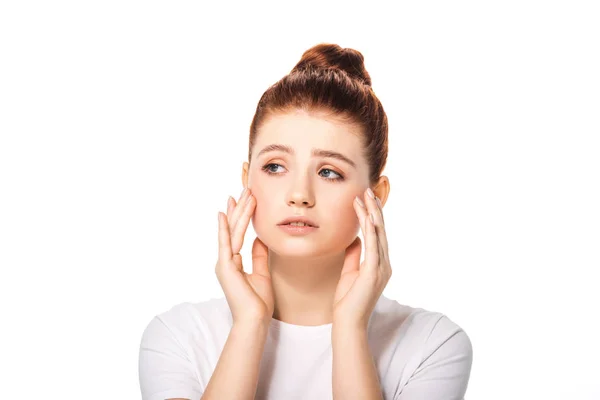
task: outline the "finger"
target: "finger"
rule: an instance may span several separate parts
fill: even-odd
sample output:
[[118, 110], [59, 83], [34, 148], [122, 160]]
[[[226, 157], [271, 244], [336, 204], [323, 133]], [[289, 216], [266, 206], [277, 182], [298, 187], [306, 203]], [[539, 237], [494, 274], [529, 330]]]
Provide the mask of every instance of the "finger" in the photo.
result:
[[382, 213], [380, 209], [379, 204], [373, 192], [368, 188], [365, 195], [365, 203], [367, 207], [367, 212], [373, 215], [375, 231], [377, 240], [378, 248], [379, 255], [381, 260], [385, 260], [384, 256], [386, 252], [381, 243], [380, 238], [381, 233], [383, 229]]
[[[366, 208], [366, 205], [368, 196], [365, 193], [364, 197], [365, 201], [360, 201], [360, 198], [358, 196], [355, 200], [355, 209], [359, 217], [360, 224], [361, 226], [361, 230], [365, 239], [365, 246], [366, 248], [367, 243], [368, 225], [369, 220], [370, 221], [369, 212]], [[379, 253], [381, 250], [378, 243], [377, 252]], [[365, 259], [366, 259], [366, 253], [367, 253], [365, 248]]]
[[255, 200], [253, 196], [249, 194], [246, 199], [246, 203], [244, 208], [244, 212], [239, 217], [235, 227], [232, 232], [232, 251], [234, 254], [239, 252], [241, 250], [245, 236], [246, 231], [255, 208]]
[[221, 212], [218, 213], [219, 229], [218, 235], [219, 249], [219, 259], [223, 261], [232, 259], [233, 255], [232, 256], [229, 228], [226, 215]]
[[364, 198], [365, 196], [365, 200], [366, 208], [368, 213], [373, 213], [375, 218], [375, 222], [382, 220], [382, 214], [380, 211], [379, 202], [378, 204], [377, 199], [372, 191], [368, 188], [365, 193]]
[[375, 224], [377, 235], [378, 240], [381, 250], [380, 258], [384, 260], [389, 264], [388, 242], [387, 237], [387, 233], [385, 227], [385, 223], [383, 217], [383, 213], [380, 200], [376, 197], [377, 212], [375, 215]]
[[257, 237], [256, 237], [253, 244], [252, 251], [252, 272], [262, 276], [269, 277], [271, 276], [268, 266], [268, 247]]
[[236, 205], [236, 203], [233, 197], [229, 196], [227, 204], [227, 217], [230, 218], [231, 218], [233, 211]]
[[365, 221], [365, 217], [368, 215], [366, 210], [362, 204], [358, 201], [358, 196], [354, 203], [355, 210], [357, 213], [361, 231], [363, 236], [366, 240], [367, 229]]
[[385, 227], [385, 226], [378, 225], [376, 228], [377, 230], [377, 236], [381, 251], [380, 259], [385, 261], [388, 265], [389, 263], [389, 251], [387, 237], [387, 233]]
[[[371, 204], [368, 200], [369, 196], [365, 194], [365, 202], [360, 202], [358, 197], [356, 198], [355, 203], [355, 209], [359, 216], [359, 220], [361, 223], [361, 229], [363, 233], [363, 237], [366, 237], [366, 226], [364, 226], [365, 217], [369, 216], [369, 212], [363, 205], [367, 205], [364, 203]], [[380, 259], [383, 259], [384, 255], [384, 250], [378, 240], [378, 250]], [[377, 233], [377, 226], [376, 231]]]
[[374, 224], [371, 222], [370, 215], [365, 218], [366, 231], [365, 244], [365, 265], [368, 272], [375, 272], [375, 271], [379, 264], [379, 248]]
[[364, 203], [360, 198], [359, 196], [356, 196], [354, 202], [353, 206], [357, 215], [359, 221], [360, 227], [364, 237], [366, 231], [366, 227], [364, 225], [364, 219], [367, 215], [367, 211], [365, 207]]
[[239, 216], [242, 214], [246, 204], [247, 197], [249, 194], [249, 189], [245, 188], [240, 197], [233, 211], [230, 221], [230, 227], [233, 231], [238, 222]]
[[378, 197], [375, 197], [377, 206], [378, 206], [378, 212], [382, 223], [385, 227], [385, 222], [383, 212], [383, 207], [381, 201]]
[[346, 249], [343, 267], [341, 273], [342, 274], [353, 271], [358, 271], [360, 268], [360, 260], [362, 249], [362, 244], [360, 238], [357, 236], [350, 246]]

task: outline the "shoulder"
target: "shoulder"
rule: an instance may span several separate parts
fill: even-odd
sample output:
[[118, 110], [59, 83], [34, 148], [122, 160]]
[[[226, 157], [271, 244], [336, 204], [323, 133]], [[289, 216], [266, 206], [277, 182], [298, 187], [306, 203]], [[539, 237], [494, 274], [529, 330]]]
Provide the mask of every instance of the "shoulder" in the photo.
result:
[[413, 349], [413, 356], [421, 362], [443, 347], [443, 352], [458, 353], [470, 358], [472, 354], [472, 346], [470, 338], [464, 329], [447, 315], [442, 312], [404, 305], [383, 296], [378, 303], [372, 318], [372, 329], [376, 332], [376, 336], [380, 338], [388, 336], [390, 340], [400, 346]]
[[457, 398], [463, 398], [469, 379], [473, 356], [471, 340], [463, 328], [444, 313], [400, 304], [394, 300], [383, 298], [378, 304], [372, 317], [369, 336], [374, 353], [384, 360], [384, 376], [388, 377], [390, 384], [399, 389], [393, 399], [427, 398], [431, 399], [446, 398], [451, 394]]
[[397, 301], [383, 296], [382, 295], [374, 310], [371, 323], [376, 326], [387, 325], [401, 327], [405, 330], [420, 337], [425, 337], [430, 339], [433, 334], [434, 337], [443, 336], [451, 336], [464, 329], [442, 312], [401, 304]]
[[155, 315], [143, 331], [139, 352], [139, 379], [143, 399], [187, 398], [192, 399], [201, 397], [209, 380], [229, 331], [229, 313], [225, 299], [212, 299], [195, 303], [187, 302], [176, 304], [169, 309]]
[[210, 334], [220, 334], [229, 330], [231, 326], [231, 315], [225, 297], [220, 298], [212, 298], [204, 301], [196, 302], [184, 302], [173, 305], [169, 309], [159, 312], [150, 320], [145, 329], [143, 334], [143, 338], [167, 334], [175, 338], [186, 338], [186, 342], [189, 337], [207, 336]]

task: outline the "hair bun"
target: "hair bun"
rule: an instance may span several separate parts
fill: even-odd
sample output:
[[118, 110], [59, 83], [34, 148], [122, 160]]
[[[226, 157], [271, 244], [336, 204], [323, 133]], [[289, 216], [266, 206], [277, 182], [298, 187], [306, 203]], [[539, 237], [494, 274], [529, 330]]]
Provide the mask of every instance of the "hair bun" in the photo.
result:
[[301, 59], [292, 70], [292, 72], [308, 69], [336, 69], [344, 71], [352, 78], [357, 80], [371, 87], [371, 79], [364, 65], [364, 56], [357, 50], [350, 48], [343, 48], [336, 44], [326, 43], [322, 43], [312, 47], [304, 52]]

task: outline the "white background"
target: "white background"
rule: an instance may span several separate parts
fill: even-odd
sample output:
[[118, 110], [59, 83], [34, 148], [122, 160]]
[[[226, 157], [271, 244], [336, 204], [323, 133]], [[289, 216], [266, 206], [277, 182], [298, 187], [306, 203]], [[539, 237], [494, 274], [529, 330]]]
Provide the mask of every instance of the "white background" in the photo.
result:
[[137, 358], [141, 333], [153, 316], [183, 301], [202, 301], [223, 295], [214, 273], [217, 250], [217, 211], [225, 211], [227, 195], [240, 196], [242, 164], [247, 158], [248, 130], [258, 100], [267, 87], [289, 72], [305, 50], [318, 43], [331, 42], [360, 50], [389, 119], [389, 161], [385, 173], [391, 180], [391, 193], [385, 209], [394, 275], [383, 294], [402, 303], [442, 312], [464, 328], [474, 344], [474, 362], [466, 399], [600, 399], [598, 269], [600, 265], [600, 14], [595, 1], [435, 1], [388, 3], [255, 2], [202, 5], [197, 1], [5, 1], [0, 4], [0, 324], [0, 398], [140, 399]]

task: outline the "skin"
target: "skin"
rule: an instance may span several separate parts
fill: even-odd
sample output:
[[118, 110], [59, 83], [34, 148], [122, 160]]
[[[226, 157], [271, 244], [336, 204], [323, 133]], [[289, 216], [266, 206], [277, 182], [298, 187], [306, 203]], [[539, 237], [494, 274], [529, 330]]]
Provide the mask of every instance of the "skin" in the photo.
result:
[[[389, 179], [382, 175], [373, 187], [369, 183], [368, 174], [369, 168], [364, 156], [359, 128], [319, 113], [296, 110], [270, 117], [261, 128], [253, 148], [250, 163], [244, 162], [242, 169], [242, 184], [251, 190], [256, 204], [251, 220], [257, 236], [268, 247], [269, 261], [275, 304], [273, 318], [292, 324], [311, 326], [333, 323], [333, 305], [348, 248], [356, 248], [358, 229], [366, 229], [364, 219], [368, 211], [379, 209], [377, 225], [384, 225], [381, 211], [389, 195]], [[285, 218], [298, 215], [306, 216], [318, 224], [319, 228], [313, 233], [303, 236], [292, 236], [285, 233], [276, 225]], [[333, 150], [343, 154], [355, 163], [356, 167], [334, 158], [313, 157], [310, 152], [314, 148]], [[295, 155], [278, 150], [258, 155], [263, 148], [273, 144], [284, 144], [294, 149]], [[378, 209], [376, 201], [368, 198], [364, 192], [370, 187], [382, 206]], [[362, 210], [355, 200], [357, 196], [368, 206]], [[358, 251], [354, 251], [354, 258], [360, 255], [360, 241], [358, 241]], [[277, 164], [268, 167], [269, 175], [263, 168], [268, 164]], [[331, 180], [341, 175], [345, 179], [338, 181]]]

